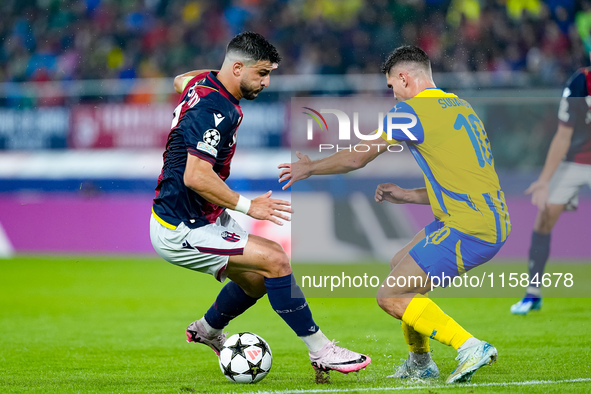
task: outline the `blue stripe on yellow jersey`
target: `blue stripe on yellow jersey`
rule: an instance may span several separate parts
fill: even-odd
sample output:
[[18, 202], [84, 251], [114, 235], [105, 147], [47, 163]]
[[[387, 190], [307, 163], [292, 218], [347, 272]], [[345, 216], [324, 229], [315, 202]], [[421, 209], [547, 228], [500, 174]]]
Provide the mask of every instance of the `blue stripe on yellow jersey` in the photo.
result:
[[453, 94], [448, 93], [436, 88], [427, 89], [410, 99], [399, 103], [390, 110], [390, 115], [385, 117], [382, 138], [393, 145], [404, 141], [423, 172], [430, 203], [435, 217], [448, 226], [491, 243], [504, 242], [511, 230], [511, 225], [504, 195], [500, 187], [488, 138], [482, 122], [478, 117], [469, 103]]

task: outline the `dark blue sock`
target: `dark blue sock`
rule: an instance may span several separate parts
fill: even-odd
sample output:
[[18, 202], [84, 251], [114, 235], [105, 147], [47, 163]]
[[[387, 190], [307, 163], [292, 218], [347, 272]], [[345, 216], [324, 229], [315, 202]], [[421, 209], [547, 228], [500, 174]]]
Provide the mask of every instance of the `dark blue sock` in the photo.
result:
[[217, 329], [222, 329], [234, 318], [241, 314], [256, 303], [257, 299], [250, 297], [235, 282], [231, 281], [224, 286], [218, 295], [214, 303], [204, 315], [205, 319], [210, 326]]
[[[551, 234], [541, 234], [534, 231], [532, 234], [530, 250], [529, 251], [529, 264], [528, 264], [530, 279], [542, 283], [542, 277], [550, 252], [550, 246]], [[539, 284], [535, 284], [531, 283], [530, 286], [539, 288]], [[530, 295], [534, 297], [539, 297], [536, 295]]]
[[291, 328], [298, 336], [307, 336], [317, 332], [319, 328], [314, 321], [309, 307], [301, 289], [296, 283], [293, 274], [276, 278], [265, 278], [265, 283], [269, 300], [272, 307], [279, 315]]

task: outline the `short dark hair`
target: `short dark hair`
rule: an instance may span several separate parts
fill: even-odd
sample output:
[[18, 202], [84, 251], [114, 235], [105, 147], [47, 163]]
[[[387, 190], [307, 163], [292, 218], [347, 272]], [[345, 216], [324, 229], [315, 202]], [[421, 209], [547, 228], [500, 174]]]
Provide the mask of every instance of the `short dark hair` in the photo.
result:
[[266, 60], [272, 63], [278, 63], [281, 61], [281, 57], [275, 47], [271, 44], [260, 34], [253, 32], [244, 32], [235, 36], [229, 43], [226, 50], [226, 53], [231, 52], [237, 52], [257, 62], [262, 60]]
[[385, 61], [382, 65], [381, 70], [382, 73], [387, 74], [393, 67], [399, 63], [406, 62], [410, 62], [417, 63], [428, 69], [430, 68], [430, 61], [428, 55], [420, 48], [416, 46], [410, 45], [405, 46], [401, 46], [397, 48], [389, 54]]

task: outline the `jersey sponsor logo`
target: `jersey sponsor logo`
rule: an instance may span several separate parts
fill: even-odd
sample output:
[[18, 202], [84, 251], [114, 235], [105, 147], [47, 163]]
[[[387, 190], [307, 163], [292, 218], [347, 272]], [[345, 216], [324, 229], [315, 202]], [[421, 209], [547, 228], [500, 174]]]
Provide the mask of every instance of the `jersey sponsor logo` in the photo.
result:
[[240, 239], [240, 235], [237, 234], [232, 232], [224, 231], [221, 233], [221, 237], [225, 240], [231, 242], [238, 242]]
[[221, 114], [217, 113], [213, 115], [215, 116], [214, 117], [215, 127], [216, 127], [226, 118]]
[[216, 147], [219, 143], [221, 138], [220, 135], [219, 131], [216, 129], [210, 129], [206, 130], [203, 136], [203, 140], [204, 142], [212, 147]]
[[200, 141], [197, 145], [196, 149], [207, 153], [215, 157], [217, 157], [217, 149], [206, 143]]

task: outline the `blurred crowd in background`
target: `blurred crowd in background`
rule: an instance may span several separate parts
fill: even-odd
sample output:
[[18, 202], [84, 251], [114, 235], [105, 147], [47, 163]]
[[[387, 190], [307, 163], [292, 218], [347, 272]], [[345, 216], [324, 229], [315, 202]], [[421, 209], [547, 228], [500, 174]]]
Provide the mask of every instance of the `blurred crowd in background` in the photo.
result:
[[340, 0], [142, 0], [1, 0], [0, 8], [0, 80], [12, 82], [116, 78], [169, 77], [194, 69], [220, 66], [227, 41], [240, 31], [251, 30], [261, 33], [277, 46], [284, 60], [277, 74], [322, 74], [377, 73], [386, 54], [401, 44], [417, 44], [431, 56], [434, 72], [475, 71], [523, 71], [531, 74], [535, 83], [549, 87], [560, 87], [573, 71], [589, 63], [591, 15], [591, 4], [583, 0]]
[[[0, 0], [0, 150], [148, 148], [160, 149], [166, 143], [172, 111], [179, 97], [171, 91], [170, 78], [193, 69], [220, 67], [228, 40], [244, 30], [258, 31], [277, 46], [284, 60], [275, 74], [294, 75], [273, 86], [286, 89], [269, 90], [255, 103], [244, 103], [248, 114], [241, 127], [241, 147], [290, 148], [289, 112], [291, 96], [320, 94], [347, 95], [380, 94], [391, 97], [378, 71], [387, 54], [402, 44], [415, 44], [426, 50], [432, 61], [438, 86], [455, 91], [462, 88], [498, 98], [478, 108], [496, 145], [495, 156], [501, 168], [528, 168], [541, 165], [556, 126], [556, 110], [562, 86], [577, 68], [589, 65], [591, 49], [591, 0], [182, 0]], [[506, 103], [507, 89], [527, 95], [538, 88], [549, 93], [550, 101], [532, 94], [530, 98]], [[383, 91], [364, 89], [377, 79]], [[34, 81], [61, 81], [55, 84], [21, 84]]]

